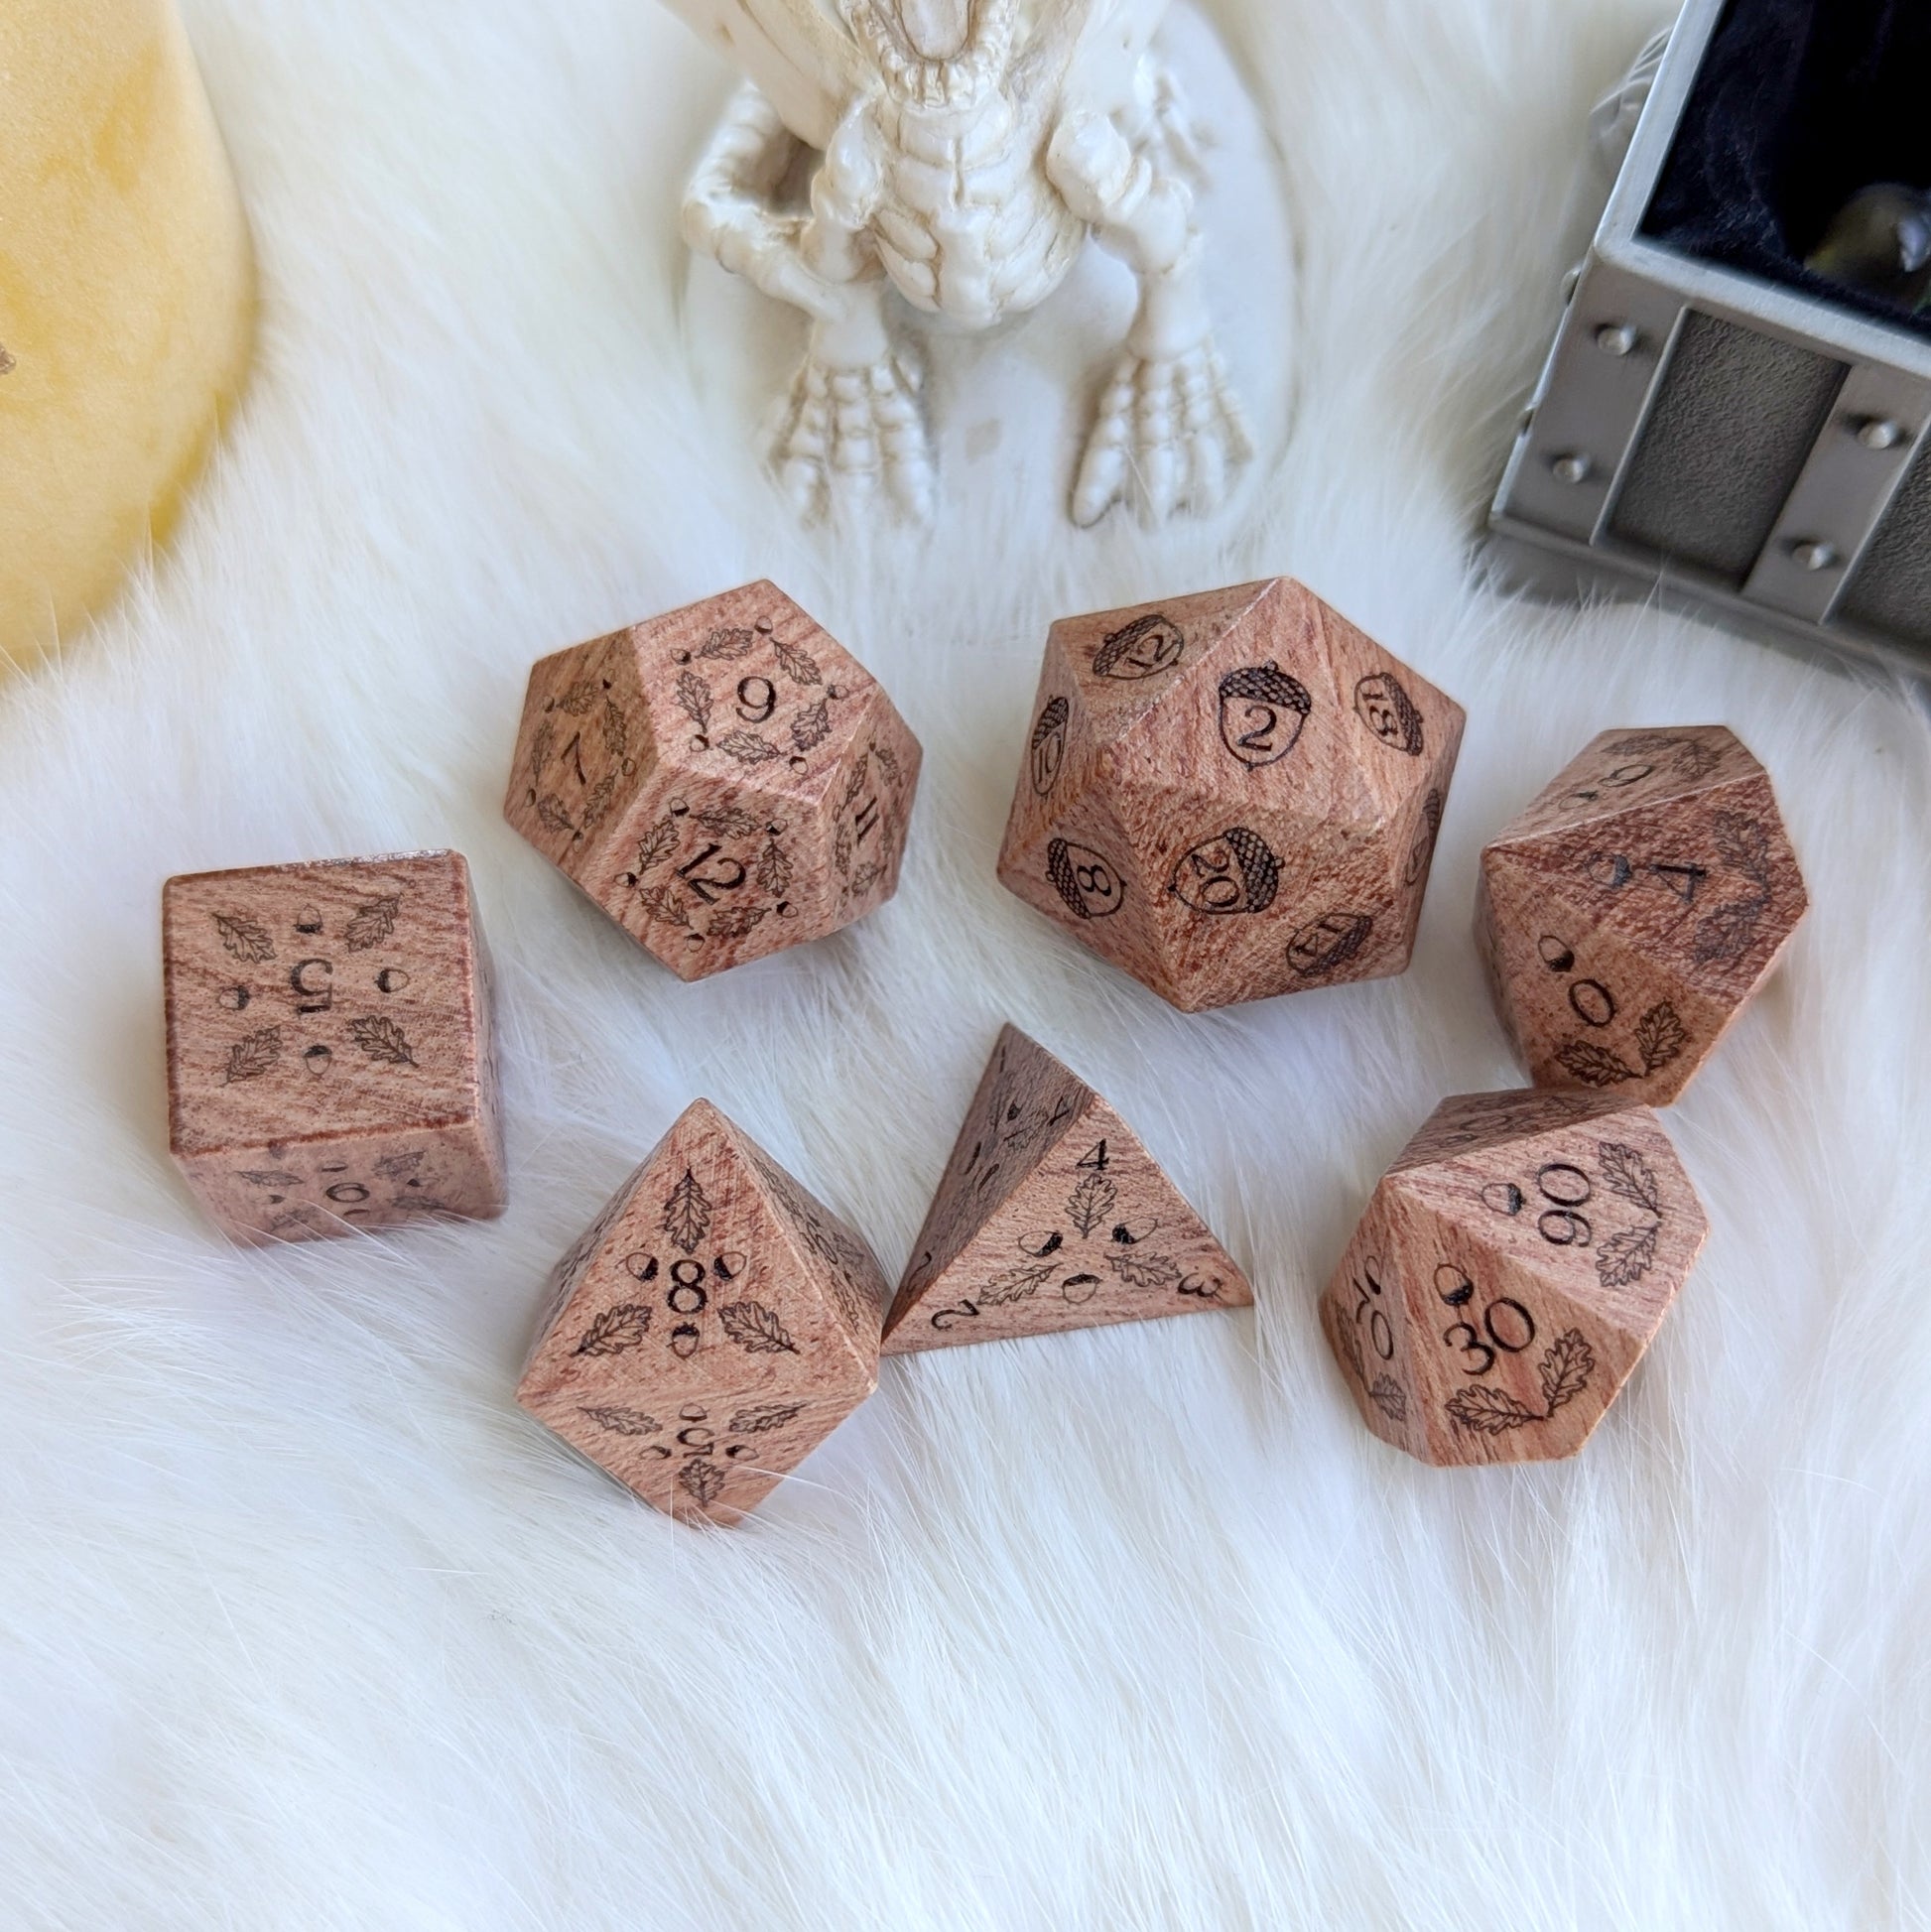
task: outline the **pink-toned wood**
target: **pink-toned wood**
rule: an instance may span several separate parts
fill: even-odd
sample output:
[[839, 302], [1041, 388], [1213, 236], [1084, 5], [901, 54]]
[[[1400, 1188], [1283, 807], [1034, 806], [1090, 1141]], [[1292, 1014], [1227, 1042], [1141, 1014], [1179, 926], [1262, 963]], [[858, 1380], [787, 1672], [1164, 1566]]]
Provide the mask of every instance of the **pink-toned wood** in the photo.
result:
[[681, 1518], [734, 1525], [874, 1390], [887, 1284], [867, 1245], [708, 1101], [689, 1107], [558, 1265], [536, 1345], [517, 1391], [519, 1403], [553, 1432], [646, 1501]]
[[301, 1239], [380, 1228], [437, 1217], [487, 1218], [501, 1213], [507, 1199], [485, 964], [465, 860], [453, 852], [254, 868], [177, 877], [164, 887], [163, 936], [172, 1151], [191, 1186], [222, 1227], [237, 1240]]
[[1280, 579], [1056, 623], [1049, 637], [1031, 733], [1000, 856], [1000, 877], [1013, 892], [1183, 1010], [1194, 1011], [1405, 970], [1464, 727], [1463, 709], [1296, 581]]
[[1774, 966], [1808, 908], [1805, 887], [1766, 772], [1728, 728], [1710, 726], [1604, 732], [1482, 851], [1476, 933], [1502, 1022], [1538, 1085], [1614, 1089], [1630, 1098], [1664, 1105], [1678, 1097]]
[[532, 670], [505, 806], [507, 821], [656, 958], [692, 981], [841, 929], [873, 911], [896, 892], [921, 763], [921, 749], [881, 687], [853, 657], [773, 584], [762, 580], [543, 659]]
[[1009, 1025], [999, 1036], [886, 1322], [884, 1352], [897, 1353], [1249, 1305], [1253, 1295], [1244, 1276], [1112, 1107], [1036, 1043]]
[[1451, 1097], [1435, 1110], [1378, 1186], [1320, 1304], [1323, 1326], [1363, 1419], [1377, 1436], [1428, 1463], [1450, 1465], [1550, 1460], [1576, 1454], [1614, 1399], [1692, 1268], [1708, 1230], [1703, 1209], [1655, 1115], [1646, 1107], [1609, 1095], [1527, 1091]]

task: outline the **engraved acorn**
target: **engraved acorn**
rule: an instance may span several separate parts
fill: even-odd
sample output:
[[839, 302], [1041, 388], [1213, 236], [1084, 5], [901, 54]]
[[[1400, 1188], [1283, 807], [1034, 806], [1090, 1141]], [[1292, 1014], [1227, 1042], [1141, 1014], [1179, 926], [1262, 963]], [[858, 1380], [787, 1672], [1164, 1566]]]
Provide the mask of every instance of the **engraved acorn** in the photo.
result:
[[1269, 661], [1265, 665], [1234, 670], [1222, 679], [1219, 690], [1221, 735], [1229, 753], [1251, 769], [1273, 764], [1296, 747], [1313, 705], [1306, 687]]
[[1033, 733], [1031, 743], [1031, 779], [1035, 792], [1042, 797], [1050, 794], [1057, 781], [1064, 761], [1070, 709], [1068, 702], [1063, 696], [1054, 696], [1045, 706]]
[[1049, 878], [1070, 910], [1082, 920], [1105, 917], [1118, 911], [1124, 899], [1124, 885], [1111, 863], [1095, 850], [1057, 837], [1048, 844], [1047, 865]]
[[1295, 932], [1288, 949], [1288, 963], [1296, 974], [1307, 978], [1333, 971], [1357, 956], [1365, 945], [1374, 923], [1368, 914], [1330, 913]]
[[1362, 722], [1382, 742], [1411, 756], [1420, 756], [1424, 749], [1424, 722], [1421, 714], [1398, 680], [1389, 672], [1362, 678], [1355, 690], [1355, 709]]
[[1121, 681], [1131, 681], [1153, 677], [1178, 665], [1185, 650], [1185, 632], [1162, 612], [1140, 617], [1106, 636], [1095, 651], [1093, 663], [1094, 675]]
[[1264, 913], [1275, 901], [1281, 872], [1279, 858], [1260, 837], [1245, 827], [1235, 827], [1194, 847], [1181, 859], [1170, 882], [1169, 891], [1197, 910], [1212, 915]]

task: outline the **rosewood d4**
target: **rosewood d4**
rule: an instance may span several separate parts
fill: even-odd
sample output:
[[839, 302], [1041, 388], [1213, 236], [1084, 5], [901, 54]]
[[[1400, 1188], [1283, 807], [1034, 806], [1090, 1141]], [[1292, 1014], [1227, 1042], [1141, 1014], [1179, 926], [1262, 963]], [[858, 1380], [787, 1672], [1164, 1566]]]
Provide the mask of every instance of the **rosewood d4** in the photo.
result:
[[227, 1232], [240, 1240], [299, 1239], [401, 1224], [428, 1217], [487, 1218], [501, 1213], [507, 1199], [484, 964], [465, 860], [447, 852], [177, 876], [164, 887], [164, 954], [172, 1151], [193, 1190]]
[[874, 1389], [887, 1285], [867, 1245], [708, 1101], [689, 1107], [559, 1264], [540, 1336], [516, 1394], [524, 1409], [643, 1499], [677, 1516], [731, 1525], [760, 1501]]
[[1194, 1011], [1405, 970], [1464, 726], [1463, 709], [1296, 581], [1274, 580], [1056, 623], [1049, 639], [1029, 742], [998, 868], [1009, 889], [1183, 1010]]
[[773, 583], [760, 581], [543, 659], [532, 672], [505, 808], [509, 823], [656, 958], [690, 980], [834, 933], [872, 912], [897, 890], [922, 751], [876, 680]]
[[1482, 852], [1476, 933], [1501, 1019], [1538, 1085], [1610, 1089], [1659, 1105], [1676, 1099], [1775, 963], [1808, 908], [1805, 887], [1766, 772], [1731, 731], [1712, 726], [1607, 732], [1598, 737]]
[[1692, 1267], [1708, 1229], [1702, 1208], [1655, 1115], [1645, 1106], [1609, 1095], [1521, 1091], [1451, 1098], [1442, 1103], [1382, 1179], [1321, 1302], [1322, 1323], [1363, 1419], [1374, 1434], [1426, 1462], [1441, 1465], [1550, 1460], [1575, 1454], [1595, 1428], [1648, 1345]]
[[1034, 1041], [1008, 1025], [998, 1039], [886, 1321], [884, 1352], [896, 1353], [1249, 1305], [1253, 1295], [1244, 1276], [1111, 1106]]

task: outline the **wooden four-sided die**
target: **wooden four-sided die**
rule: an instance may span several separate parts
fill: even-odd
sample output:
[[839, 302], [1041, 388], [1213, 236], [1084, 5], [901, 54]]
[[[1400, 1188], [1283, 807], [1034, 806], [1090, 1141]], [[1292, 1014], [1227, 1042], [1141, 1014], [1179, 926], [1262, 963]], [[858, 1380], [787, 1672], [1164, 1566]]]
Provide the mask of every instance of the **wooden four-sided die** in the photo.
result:
[[1115, 1111], [1078, 1077], [1019, 1030], [1007, 1025], [999, 1037], [886, 1321], [884, 1352], [896, 1353], [1249, 1305], [1253, 1297], [1245, 1277]]
[[1766, 772], [1728, 728], [1609, 731], [1596, 738], [1481, 853], [1477, 930], [1498, 1011], [1538, 1085], [1610, 1089], [1659, 1105], [1676, 1099], [1774, 964], [1808, 907], [1805, 887]]
[[1695, 1261], [1708, 1228], [1702, 1208], [1656, 1117], [1647, 1107], [1612, 1095], [1522, 1091], [1453, 1097], [1442, 1102], [1381, 1181], [1320, 1304], [1323, 1324], [1364, 1421], [1382, 1439], [1434, 1465], [1548, 1461], [1580, 1450], [1642, 1354]]
[[464, 859], [446, 852], [275, 866], [176, 877], [164, 887], [164, 960], [172, 1151], [193, 1190], [225, 1230], [240, 1240], [299, 1239], [401, 1224], [428, 1217], [491, 1218], [505, 1207], [506, 1191], [483, 952]]
[[560, 1263], [538, 1341], [518, 1389], [518, 1401], [538, 1420], [649, 1503], [675, 1515], [730, 1525], [752, 1508], [874, 1389], [887, 1283], [867, 1245], [711, 1104], [702, 1099], [688, 1108]]
[[1031, 734], [999, 863], [1007, 887], [1180, 1008], [1191, 1011], [1403, 971], [1407, 966], [1464, 724], [1463, 709], [1296, 581], [1277, 580], [1056, 623], [1049, 638]]
[[835, 640], [772, 583], [760, 581], [545, 658], [532, 670], [505, 808], [509, 823], [654, 956], [689, 980], [837, 932], [875, 909], [896, 891], [922, 751], [880, 685]]

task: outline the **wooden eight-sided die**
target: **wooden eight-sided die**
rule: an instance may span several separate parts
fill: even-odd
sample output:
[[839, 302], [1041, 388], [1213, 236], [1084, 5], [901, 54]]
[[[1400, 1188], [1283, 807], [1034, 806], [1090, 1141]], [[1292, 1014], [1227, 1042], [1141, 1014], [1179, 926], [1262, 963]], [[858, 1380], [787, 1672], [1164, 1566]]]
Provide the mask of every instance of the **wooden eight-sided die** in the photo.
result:
[[193, 1189], [226, 1231], [239, 1240], [301, 1239], [391, 1226], [436, 1217], [485, 1218], [500, 1214], [507, 1200], [484, 957], [465, 860], [451, 851], [367, 859], [274, 866], [175, 877], [164, 888], [164, 962], [172, 1152]]
[[1677, 1098], [1780, 956], [1807, 909], [1807, 893], [1765, 770], [1731, 730], [1709, 726], [1603, 732], [1482, 852], [1476, 933], [1499, 1013], [1538, 1086], [1604, 1088], [1660, 1105]]
[[1442, 1465], [1549, 1460], [1574, 1454], [1593, 1431], [1644, 1352], [1692, 1267], [1708, 1230], [1703, 1209], [1655, 1115], [1646, 1106], [1611, 1095], [1532, 1090], [1452, 1097], [1442, 1102], [1382, 1178], [1321, 1301], [1322, 1323], [1360, 1413], [1372, 1433], [1425, 1462]]
[[851, 655], [775, 585], [762, 580], [542, 659], [530, 678], [504, 812], [510, 824], [640, 944], [683, 978], [694, 980], [840, 930], [873, 911], [896, 892], [920, 768], [922, 751], [882, 688]]
[[1405, 970], [1464, 728], [1463, 709], [1298, 582], [1276, 580], [1059, 622], [1052, 631], [998, 871], [1009, 889], [1176, 1005], [1189, 1012]]

